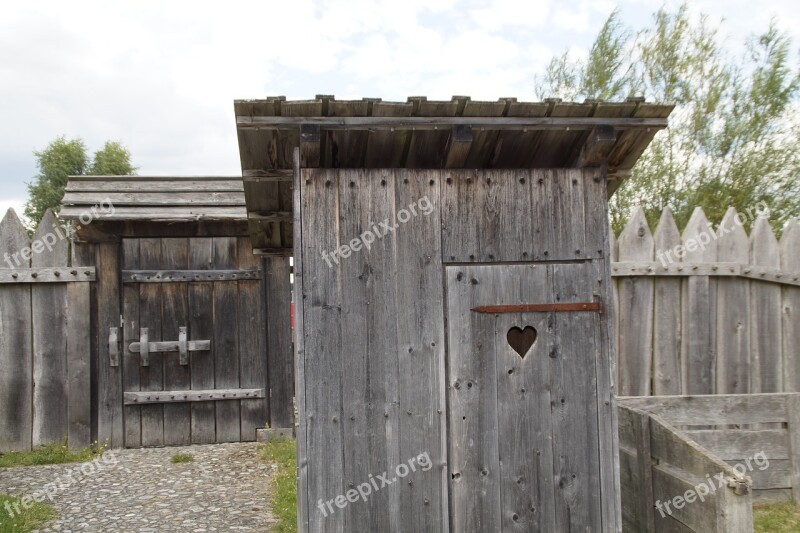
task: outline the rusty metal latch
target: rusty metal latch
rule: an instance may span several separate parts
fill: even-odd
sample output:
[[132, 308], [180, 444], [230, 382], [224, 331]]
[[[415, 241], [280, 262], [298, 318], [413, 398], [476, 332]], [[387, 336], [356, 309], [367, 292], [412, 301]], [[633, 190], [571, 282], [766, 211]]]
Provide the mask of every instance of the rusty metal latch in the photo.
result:
[[493, 305], [480, 306], [470, 309], [474, 312], [494, 314], [503, 313], [534, 312], [573, 312], [592, 311], [603, 314], [603, 307], [601, 302], [597, 301], [595, 302], [561, 303], [543, 304], [527, 304]]

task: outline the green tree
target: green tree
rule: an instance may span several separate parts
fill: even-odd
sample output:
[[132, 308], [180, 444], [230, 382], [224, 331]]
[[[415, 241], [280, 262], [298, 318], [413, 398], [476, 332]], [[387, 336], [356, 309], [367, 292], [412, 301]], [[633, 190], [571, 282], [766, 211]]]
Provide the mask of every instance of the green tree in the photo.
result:
[[800, 122], [794, 117], [800, 88], [800, 72], [790, 64], [791, 39], [771, 25], [765, 32], [747, 41], [747, 55], [737, 58], [720, 46], [719, 30], [704, 16], [692, 19], [685, 4], [672, 13], [664, 8], [654, 14], [652, 26], [635, 33], [621, 24], [616, 10], [607, 18], [586, 60], [572, 61], [567, 53], [553, 58], [536, 85], [538, 97], [553, 96], [574, 100], [585, 98], [617, 99], [640, 94], [651, 100], [676, 103], [668, 129], [659, 133], [633, 170], [633, 175], [617, 192], [611, 202], [612, 225], [619, 232], [634, 205], [643, 205], [650, 224], [655, 224], [662, 209], [669, 205], [682, 228], [695, 206], [702, 206], [711, 220], [719, 223], [729, 205], [744, 211], [762, 202], [769, 206], [771, 219], [778, 229], [789, 217], [796, 216], [800, 202]]
[[49, 144], [44, 150], [34, 152], [39, 173], [28, 186], [29, 198], [24, 210], [25, 216], [36, 226], [48, 208], [56, 212], [60, 209], [62, 197], [70, 175], [126, 175], [135, 173], [137, 169], [132, 166], [130, 152], [118, 142], [107, 142], [101, 150], [96, 151], [91, 161], [87, 154], [87, 149], [83, 141], [77, 138], [68, 140], [64, 136], [60, 136]]

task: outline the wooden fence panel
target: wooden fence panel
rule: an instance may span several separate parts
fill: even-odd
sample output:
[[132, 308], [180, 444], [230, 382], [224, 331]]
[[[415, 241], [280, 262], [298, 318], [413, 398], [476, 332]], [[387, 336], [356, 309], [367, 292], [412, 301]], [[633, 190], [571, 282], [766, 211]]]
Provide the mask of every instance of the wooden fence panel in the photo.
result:
[[[782, 290], [782, 345], [784, 368], [784, 391], [789, 392], [800, 392], [800, 287], [784, 286]], [[792, 219], [785, 228], [780, 242], [781, 252], [781, 270], [800, 273], [800, 222], [796, 219]]]
[[[781, 290], [779, 285], [754, 280], [751, 284], [751, 352], [752, 392], [781, 392], [783, 385], [781, 347]], [[751, 236], [750, 261], [753, 266], [780, 268], [780, 248], [766, 217], [759, 217], [755, 224]]]
[[29, 242], [26, 230], [14, 212], [10, 209], [0, 224], [0, 250], [5, 264], [0, 265], [0, 394], [0, 451], [24, 451], [40, 445], [67, 443], [74, 449], [89, 445], [92, 436], [91, 371], [91, 316], [90, 281], [95, 279], [94, 267], [82, 267], [79, 272], [71, 267], [68, 237], [59, 220], [48, 209], [36, 230], [33, 240]]
[[[622, 395], [721, 394], [772, 392], [800, 389], [800, 230], [795, 219], [786, 224], [779, 244], [766, 219], [762, 217], [756, 220], [750, 237], [744, 230], [750, 211], [744, 216], [730, 209], [716, 230], [698, 207], [681, 236], [670, 211], [665, 209], [654, 234], [654, 260], [635, 255], [632, 242], [646, 241], [649, 229], [637, 209], [618, 239], [618, 256], [612, 252], [612, 269], [615, 313], [610, 313], [620, 343], [617, 371], [618, 387]], [[650, 292], [634, 293], [632, 287], [646, 286], [643, 282], [653, 283], [652, 305]], [[644, 382], [632, 387], [632, 376], [644, 377]]]
[[[25, 451], [31, 448], [32, 408], [32, 382], [31, 307], [31, 286], [27, 284], [0, 284], [0, 357], [0, 430], [0, 451]], [[0, 250], [9, 266], [16, 266], [14, 255], [30, 245], [25, 228], [13, 210], [8, 210], [0, 225]], [[29, 256], [28, 259], [20, 258], [20, 266], [26, 268], [30, 266]]]
[[[681, 363], [680, 354], [682, 321], [680, 312], [681, 306], [681, 280], [677, 278], [662, 277], [655, 279], [654, 296], [653, 369], [653, 395], [681, 394]], [[670, 209], [665, 207], [654, 235], [656, 262], [666, 267], [672, 260], [670, 254], [681, 242], [681, 236]]]
[[[650, 395], [651, 391], [653, 336], [653, 304], [654, 284], [653, 279], [641, 277], [629, 277], [620, 281], [618, 293], [619, 305], [619, 327], [618, 348], [620, 369], [619, 374], [619, 393], [628, 396]], [[620, 235], [617, 243], [619, 261], [653, 261], [654, 241], [647, 223], [643, 209], [637, 208], [625, 229]]]

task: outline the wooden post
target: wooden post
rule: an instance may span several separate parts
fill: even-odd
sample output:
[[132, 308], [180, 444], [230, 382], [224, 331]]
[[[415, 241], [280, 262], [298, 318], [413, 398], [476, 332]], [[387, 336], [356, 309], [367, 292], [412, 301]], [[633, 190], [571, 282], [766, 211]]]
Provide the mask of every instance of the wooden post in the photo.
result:
[[650, 416], [648, 412], [631, 409], [633, 421], [633, 433], [637, 455], [637, 471], [636, 476], [638, 483], [638, 489], [635, 508], [639, 519], [639, 525], [649, 532], [655, 532], [655, 501], [653, 489], [653, 479], [651, 449]]

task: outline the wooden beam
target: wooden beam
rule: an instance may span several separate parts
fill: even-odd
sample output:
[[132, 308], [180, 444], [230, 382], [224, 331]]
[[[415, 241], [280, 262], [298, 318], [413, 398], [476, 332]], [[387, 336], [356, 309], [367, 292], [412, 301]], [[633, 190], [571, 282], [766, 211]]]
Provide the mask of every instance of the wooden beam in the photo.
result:
[[254, 169], [246, 169], [242, 171], [242, 180], [245, 182], [291, 182], [292, 178], [292, 169], [272, 169], [268, 170]]
[[253, 255], [268, 256], [280, 256], [287, 257], [293, 255], [293, 248], [253, 248]]
[[9, 269], [0, 269], [0, 283], [49, 283], [82, 282], [96, 281], [96, 269], [93, 267], [63, 267], [31, 268]]
[[265, 388], [257, 389], [223, 389], [201, 390], [166, 391], [144, 392], [124, 392], [124, 401], [125, 405], [139, 404], [166, 403], [233, 400], [266, 398]]
[[285, 221], [292, 221], [293, 217], [292, 213], [288, 211], [263, 211], [259, 212], [251, 211], [247, 215], [249, 220], [268, 221], [272, 222]]
[[460, 125], [452, 128], [446, 147], [444, 168], [463, 168], [470, 150], [473, 139], [472, 128], [469, 126]]
[[[315, 168], [320, 166], [321, 147], [320, 140], [321, 139], [320, 128], [319, 124], [311, 124], [303, 123], [300, 128], [300, 146], [301, 166], [307, 168]], [[298, 123], [296, 118], [289, 118], [294, 121], [294, 128]], [[286, 119], [290, 117], [277, 117]]]
[[328, 117], [315, 116], [309, 117], [263, 116], [254, 117], [238, 116], [237, 122], [237, 129], [295, 129], [299, 126], [332, 129], [418, 129], [437, 130], [461, 125], [501, 130], [528, 129], [588, 129], [603, 125], [621, 129], [638, 128], [664, 129], [668, 124], [667, 118], [620, 118], [588, 117], [404, 117]]
[[121, 283], [161, 283], [184, 282], [231, 281], [246, 280], [255, 280], [260, 279], [262, 274], [261, 270], [144, 270], [121, 270]]
[[585, 167], [594, 167], [599, 166], [605, 163], [611, 150], [616, 142], [616, 133], [613, 127], [604, 124], [597, 126], [590, 132], [588, 137], [575, 158], [575, 162], [572, 166], [580, 168]]
[[[147, 354], [155, 353], [176, 352], [180, 352], [182, 345], [180, 340], [176, 341], [134, 342], [129, 345], [129, 350], [134, 353], [140, 353], [142, 356], [145, 352], [145, 345]], [[211, 349], [211, 340], [192, 340], [190, 341], [185, 341], [187, 345], [186, 348], [189, 351], [207, 351]], [[144, 364], [141, 366], [149, 366]]]

